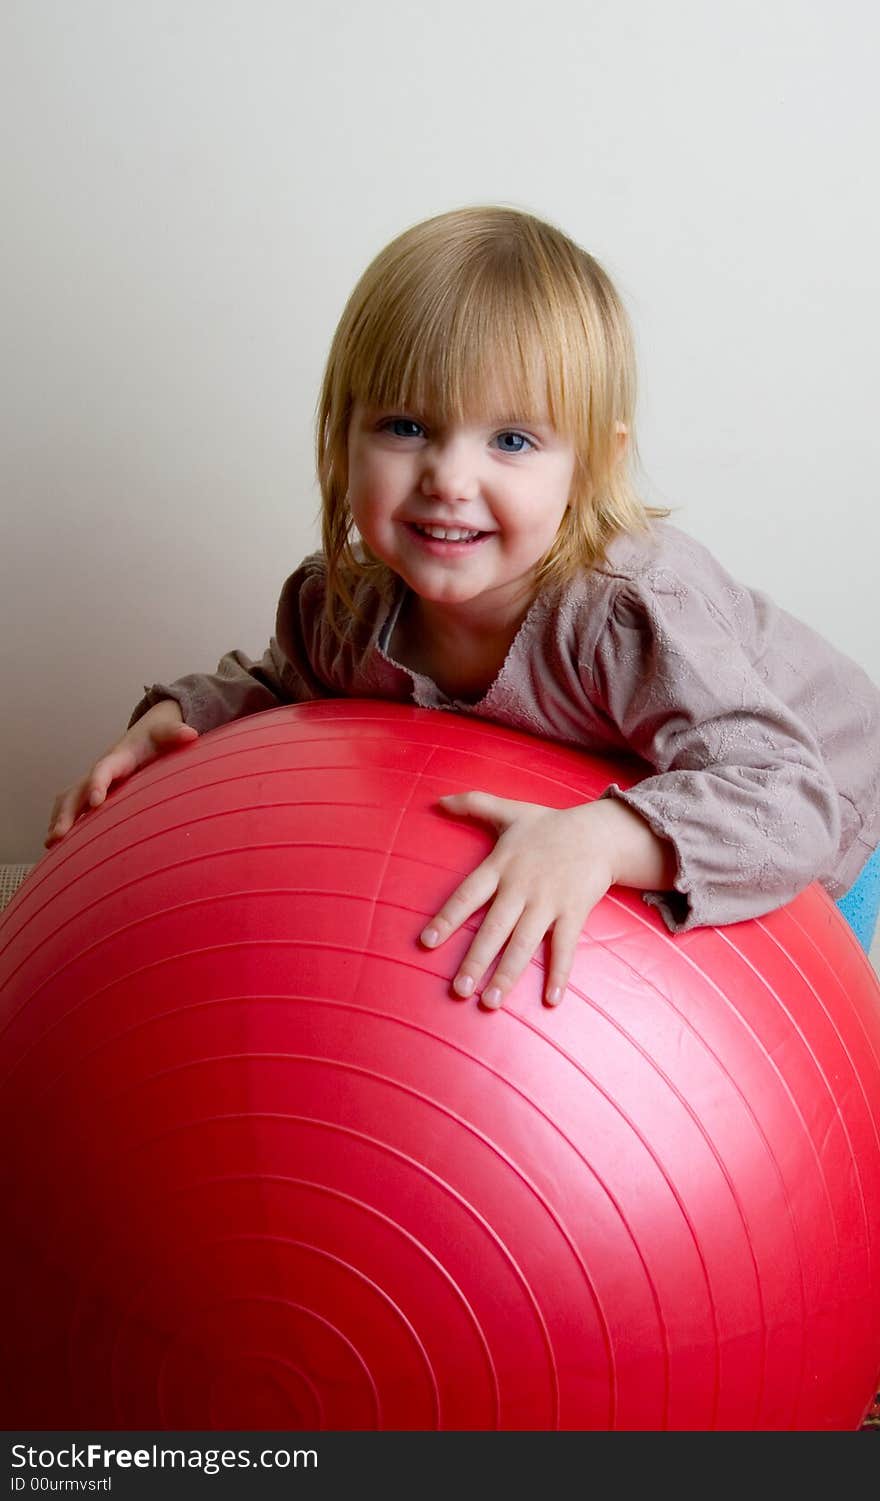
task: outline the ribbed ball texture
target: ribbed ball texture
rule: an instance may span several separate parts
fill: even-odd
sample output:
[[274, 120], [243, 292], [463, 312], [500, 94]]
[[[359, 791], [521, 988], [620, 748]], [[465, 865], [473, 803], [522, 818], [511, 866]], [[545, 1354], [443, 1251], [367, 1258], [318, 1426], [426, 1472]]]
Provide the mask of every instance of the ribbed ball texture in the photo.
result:
[[847, 926], [818, 886], [767, 918], [673, 938], [637, 893], [613, 889], [588, 919], [568, 994], [557, 1009], [543, 1007], [540, 955], [499, 1013], [451, 997], [450, 984], [471, 934], [428, 952], [417, 941], [423, 924], [493, 843], [485, 827], [442, 814], [437, 797], [472, 788], [561, 807], [588, 800], [631, 771], [485, 723], [389, 704], [335, 701], [269, 712], [215, 731], [127, 781], [42, 860], [0, 920], [0, 1104], [5, 1426], [15, 1429], [857, 1429], [871, 1400], [880, 1364], [880, 986]]

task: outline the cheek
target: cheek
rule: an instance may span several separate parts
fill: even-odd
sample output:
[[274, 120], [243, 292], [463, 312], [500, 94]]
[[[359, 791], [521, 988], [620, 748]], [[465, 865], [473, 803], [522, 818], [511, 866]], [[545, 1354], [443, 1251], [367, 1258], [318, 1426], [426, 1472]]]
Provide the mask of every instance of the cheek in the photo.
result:
[[383, 486], [362, 471], [349, 491], [349, 506], [355, 526], [363, 536], [376, 535], [388, 524], [389, 506], [383, 499]]
[[348, 491], [350, 503], [353, 510], [357, 507], [368, 503], [376, 488], [372, 471], [373, 467], [363, 455], [356, 455], [350, 460], [348, 475]]
[[392, 499], [398, 494], [404, 481], [403, 466], [389, 459], [389, 455], [368, 452], [362, 456], [351, 471], [350, 490], [352, 494], [362, 497], [364, 503], [373, 506], [380, 506]]
[[567, 513], [566, 498], [550, 497], [538, 508], [530, 507], [523, 516], [522, 523], [524, 531], [529, 533], [536, 540], [542, 540], [549, 546], [564, 523]]
[[365, 491], [361, 483], [349, 489], [349, 505], [353, 521], [357, 529], [362, 533], [371, 526], [372, 514], [372, 509]]

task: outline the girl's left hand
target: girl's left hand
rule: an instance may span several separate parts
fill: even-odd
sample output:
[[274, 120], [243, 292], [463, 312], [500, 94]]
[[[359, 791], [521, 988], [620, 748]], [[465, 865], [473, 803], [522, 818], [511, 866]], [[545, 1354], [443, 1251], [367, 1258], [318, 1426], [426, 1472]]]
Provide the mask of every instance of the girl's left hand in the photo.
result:
[[500, 960], [480, 1000], [484, 1007], [496, 1009], [519, 979], [548, 930], [552, 931], [544, 999], [551, 1007], [563, 999], [581, 930], [592, 909], [616, 879], [614, 854], [622, 818], [637, 821], [653, 842], [654, 837], [639, 816], [621, 804], [606, 800], [562, 810], [498, 797], [475, 791], [439, 799], [449, 813], [479, 818], [491, 824], [500, 835], [493, 851], [458, 887], [421, 934], [422, 944], [433, 948], [444, 942], [487, 901], [492, 902], [452, 984], [457, 996], [468, 997], [478, 990], [481, 979], [503, 948]]

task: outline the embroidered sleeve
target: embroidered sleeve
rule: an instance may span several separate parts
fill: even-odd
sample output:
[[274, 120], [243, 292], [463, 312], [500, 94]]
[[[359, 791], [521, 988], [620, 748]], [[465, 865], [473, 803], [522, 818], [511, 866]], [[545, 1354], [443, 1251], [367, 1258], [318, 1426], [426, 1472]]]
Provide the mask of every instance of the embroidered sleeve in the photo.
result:
[[837, 794], [812, 732], [769, 690], [735, 622], [705, 595], [667, 575], [624, 585], [615, 598], [588, 674], [592, 690], [631, 748], [656, 770], [628, 792], [611, 785], [604, 795], [620, 799], [641, 814], [656, 833], [673, 844], [678, 862], [673, 892], [645, 894], [674, 932], [709, 924], [726, 924], [755, 916], [787, 902], [831, 863], [841, 830]]

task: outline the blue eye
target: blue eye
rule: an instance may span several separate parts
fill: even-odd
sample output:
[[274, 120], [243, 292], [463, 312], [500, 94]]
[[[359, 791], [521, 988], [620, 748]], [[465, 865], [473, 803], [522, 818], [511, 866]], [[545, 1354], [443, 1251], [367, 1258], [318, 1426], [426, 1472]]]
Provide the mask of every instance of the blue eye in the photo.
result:
[[[534, 443], [524, 434], [517, 431], [507, 431], [498, 435], [497, 441], [501, 447], [501, 451], [510, 454], [517, 454], [525, 452], [527, 448], [534, 448]], [[517, 446], [513, 447], [506, 446], [504, 440], [514, 440]]]
[[[423, 434], [423, 430], [420, 424], [412, 419], [402, 418], [393, 418], [384, 423], [383, 427], [395, 436], [405, 438], [417, 437]], [[409, 429], [409, 431], [402, 430]]]

